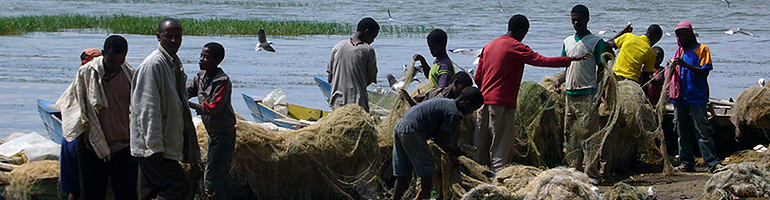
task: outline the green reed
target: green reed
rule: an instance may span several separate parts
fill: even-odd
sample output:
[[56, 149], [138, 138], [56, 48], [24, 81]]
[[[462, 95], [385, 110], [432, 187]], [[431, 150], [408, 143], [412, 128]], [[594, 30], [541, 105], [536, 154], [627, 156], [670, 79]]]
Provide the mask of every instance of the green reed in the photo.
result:
[[[105, 31], [112, 33], [151, 35], [157, 33], [157, 23], [165, 17], [155, 16], [133, 16], [118, 14], [120, 15], [91, 16], [85, 15], [53, 15], [6, 17], [0, 17], [0, 35], [7, 35], [20, 34], [28, 32], [50, 32], [67, 31], [67, 29]], [[346, 35], [354, 32], [355, 25], [346, 23], [330, 22], [301, 21], [297, 20], [282, 21], [225, 19], [220, 18], [204, 19], [180, 18], [180, 22], [183, 24], [185, 35], [198, 35], [202, 36], [223, 35], [256, 35], [260, 27], [264, 28], [269, 35]], [[426, 35], [432, 28], [419, 25], [382, 25], [381, 35], [404, 37], [409, 36], [417, 36]]]

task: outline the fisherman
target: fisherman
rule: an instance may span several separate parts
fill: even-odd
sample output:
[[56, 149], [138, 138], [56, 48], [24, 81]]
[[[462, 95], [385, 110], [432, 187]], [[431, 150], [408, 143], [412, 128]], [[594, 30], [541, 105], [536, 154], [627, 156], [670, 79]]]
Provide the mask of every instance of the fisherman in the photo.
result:
[[[128, 50], [126, 38], [116, 35], [111, 35], [105, 39], [101, 57], [97, 57], [81, 66], [73, 82], [62, 95], [57, 102], [62, 110], [62, 128], [65, 138], [69, 141], [77, 141], [76, 154], [79, 180], [80, 184], [80, 196], [84, 199], [106, 199], [108, 180], [111, 180], [112, 190], [116, 199], [136, 199], [137, 168], [136, 159], [130, 155], [129, 140], [129, 110], [131, 83], [134, 73], [134, 68], [124, 61]], [[91, 55], [97, 54], [86, 52]]]
[[[60, 165], [60, 191], [66, 195], [68, 200], [80, 200], [80, 188], [77, 158], [77, 140], [67, 141], [66, 137], [63, 137], [61, 142]], [[81, 62], [81, 66], [91, 61], [96, 57], [103, 56], [100, 50], [96, 48], [90, 48], [83, 51], [80, 56]]]
[[638, 83], [643, 84], [648, 81], [648, 77], [654, 72], [655, 61], [656, 57], [651, 47], [658, 42], [662, 36], [662, 30], [658, 25], [653, 24], [648, 27], [645, 34], [637, 36], [632, 33], [634, 27], [630, 24], [608, 41], [608, 45], [615, 49], [620, 49], [612, 71], [617, 75], [620, 80], [631, 80]]
[[548, 67], [568, 67], [572, 61], [584, 60], [593, 55], [589, 52], [571, 57], [545, 57], [537, 53], [521, 42], [527, 34], [529, 27], [529, 22], [524, 15], [517, 14], [509, 19], [507, 33], [492, 41], [483, 48], [475, 76], [475, 80], [484, 97], [484, 104], [477, 114], [477, 128], [474, 138], [474, 145], [479, 149], [474, 160], [483, 165], [491, 165], [492, 170], [497, 171], [511, 163], [513, 145], [515, 145], [513, 119], [516, 106], [518, 92], [522, 77], [525, 64]]
[[188, 98], [197, 97], [199, 103], [189, 102], [190, 107], [194, 109], [198, 115], [201, 115], [202, 122], [209, 136], [209, 145], [204, 176], [204, 186], [208, 199], [229, 199], [230, 170], [235, 143], [236, 134], [235, 130], [236, 118], [231, 104], [232, 84], [227, 74], [218, 66], [223, 60], [225, 56], [225, 49], [220, 43], [212, 42], [204, 45], [201, 51], [199, 62], [200, 71], [198, 73], [187, 86]]
[[675, 68], [672, 80], [674, 87], [678, 86], [678, 89], [669, 89], [669, 96], [674, 106], [674, 120], [679, 139], [679, 157], [682, 163], [675, 169], [681, 172], [693, 172], [695, 163], [691, 139], [694, 134], [698, 141], [700, 151], [707, 166], [709, 172], [713, 173], [723, 166], [716, 154], [712, 128], [709, 123], [707, 112], [707, 107], [709, 92], [707, 77], [713, 68], [709, 48], [705, 45], [698, 43], [689, 21], [683, 21], [678, 24], [675, 32], [677, 37], [678, 49], [674, 54], [673, 61], [679, 65]]
[[654, 73], [650, 77], [651, 80], [649, 85], [645, 88], [644, 88], [647, 96], [652, 105], [656, 105], [659, 99], [664, 81], [663, 70], [666, 68], [661, 65], [664, 58], [665, 54], [664, 50], [659, 46], [654, 46], [652, 48], [656, 56], [655, 67]]
[[[588, 151], [578, 144], [600, 129], [598, 112], [590, 112], [591, 109], [597, 107], [599, 98], [595, 97], [599, 89], [599, 75], [604, 69], [601, 59], [601, 54], [605, 52], [605, 43], [599, 36], [592, 34], [586, 26], [590, 19], [588, 7], [581, 5], [575, 5], [571, 11], [571, 22], [576, 34], [564, 38], [562, 56], [575, 56], [584, 54], [588, 52], [593, 53], [593, 56], [581, 61], [571, 62], [570, 66], [566, 69], [564, 74], [554, 86], [555, 91], [560, 91], [560, 85], [563, 81], [566, 95], [565, 106], [564, 135], [565, 144], [576, 148], [570, 150], [574, 159], [572, 164], [574, 168], [584, 172], [590, 177], [593, 184], [598, 185], [603, 181], [607, 183], [613, 183], [614, 179], [610, 175], [612, 156], [612, 152], [615, 136], [611, 135], [607, 137], [608, 141], [603, 144], [598, 157], [594, 157], [584, 160], [584, 155]], [[581, 135], [572, 135], [572, 129], [575, 125], [576, 121], [582, 119], [589, 119], [579, 126], [588, 132]], [[578, 143], [566, 144], [571, 141]], [[591, 113], [593, 116], [585, 117]]]
[[[450, 80], [450, 84], [445, 87], [435, 88], [430, 89], [423, 95], [418, 95], [411, 98], [407, 98], [408, 103], [412, 106], [416, 105], [417, 103], [425, 101], [429, 99], [436, 98], [448, 98], [453, 99], [460, 95], [463, 89], [467, 87], [473, 86], [473, 81], [469, 74], [462, 71], [454, 74]], [[404, 96], [409, 97], [409, 95], [407, 91], [403, 89], [400, 90]]]
[[331, 94], [329, 102], [331, 110], [349, 104], [355, 103], [360, 105], [369, 113], [368, 96], [366, 88], [370, 83], [375, 83], [378, 70], [376, 62], [376, 57], [374, 49], [370, 46], [378, 35], [380, 28], [379, 24], [372, 18], [368, 17], [359, 21], [356, 33], [349, 39], [339, 41], [333, 48], [330, 60], [327, 67], [328, 79], [331, 85]]
[[452, 160], [463, 154], [458, 146], [458, 134], [457, 130], [464, 115], [470, 114], [483, 105], [483, 98], [478, 88], [474, 87], [466, 87], [456, 99], [438, 98], [430, 99], [411, 108], [400, 118], [394, 129], [394, 141], [392, 161], [393, 165], [393, 174], [396, 178], [393, 200], [400, 200], [407, 189], [413, 173], [421, 179], [421, 189], [416, 199], [428, 199], [432, 187], [432, 177], [435, 171], [435, 160], [427, 140], [432, 138], [439, 147], [450, 154]]
[[147, 56], [137, 69], [132, 85], [130, 118], [131, 122], [131, 152], [136, 158], [139, 166], [138, 189], [138, 199], [184, 199], [187, 195], [191, 188], [191, 183], [185, 174], [179, 162], [196, 163], [200, 161], [200, 152], [185, 89], [186, 76], [183, 70], [181, 61], [177, 54], [182, 41], [183, 29], [182, 25], [177, 19], [167, 18], [159, 22], [156, 36], [160, 44], [157, 49]]
[[447, 43], [447, 36], [446, 32], [440, 29], [434, 29], [427, 37], [427, 42], [431, 55], [436, 58], [432, 65], [428, 65], [424, 57], [420, 54], [416, 54], [412, 57], [414, 61], [420, 61], [424, 73], [427, 79], [428, 78], [430, 83], [433, 88], [438, 88], [445, 87], [450, 84], [450, 80], [455, 72], [453, 64], [447, 53], [446, 47]]

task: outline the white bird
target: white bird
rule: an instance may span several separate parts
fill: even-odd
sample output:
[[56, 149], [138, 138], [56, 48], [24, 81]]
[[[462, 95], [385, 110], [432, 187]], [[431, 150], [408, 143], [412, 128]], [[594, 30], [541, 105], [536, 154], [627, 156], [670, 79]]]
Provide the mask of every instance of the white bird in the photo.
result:
[[758, 83], [760, 87], [764, 87], [766, 82], [765, 83], [765, 79], [764, 78], [760, 78], [757, 83]]
[[394, 19], [393, 19], [390, 11], [388, 8], [387, 13], [388, 11], [389, 21], [394, 21]]
[[759, 37], [755, 35], [754, 34], [747, 31], [743, 30], [740, 28], [732, 28], [727, 31], [723, 32], [728, 35], [732, 35], [736, 33], [740, 33], [746, 35], [754, 37]]
[[503, 8], [502, 4], [499, 0], [498, 2], [499, 4], [499, 8], [502, 13], [507, 13]]
[[730, 8], [730, 2], [727, 0], [722, 0], [722, 1], [727, 3], [728, 8]]
[[274, 52], [276, 51], [269, 45], [273, 44], [273, 42], [269, 41], [267, 41], [265, 32], [263, 28], [259, 28], [261, 29], [258, 32], [258, 42], [256, 47], [255, 48], [256, 51], [260, 51], [264, 49], [265, 51]]
[[616, 33], [618, 32], [613, 29], [608, 27], [606, 27], [604, 28], [596, 34], [602, 35], [600, 34], [603, 34], [607, 32], [611, 32]]
[[479, 61], [479, 57], [483, 49], [484, 48], [479, 48], [481, 49], [449, 49], [448, 51], [452, 52], [453, 53], [459, 53], [463, 55], [472, 56], [476, 57], [476, 58], [473, 63], [475, 65], [477, 65]]

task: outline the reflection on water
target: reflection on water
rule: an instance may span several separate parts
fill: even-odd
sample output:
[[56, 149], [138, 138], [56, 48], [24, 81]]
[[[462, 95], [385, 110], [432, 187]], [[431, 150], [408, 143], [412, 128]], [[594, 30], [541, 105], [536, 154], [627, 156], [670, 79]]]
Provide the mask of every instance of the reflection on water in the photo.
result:
[[[496, 1], [437, 1], [423, 0], [405, 1], [393, 0], [362, 2], [350, 0], [324, 1], [300, 0], [242, 0], [238, 1], [210, 0], [5, 0], [0, 7], [0, 16], [63, 14], [110, 15], [117, 14], [155, 16], [162, 12], [166, 16], [190, 18], [217, 18], [334, 21], [354, 23], [364, 16], [372, 16], [382, 24], [423, 25], [449, 29], [449, 48], [478, 48], [505, 32], [507, 19], [514, 13], [523, 13], [530, 19], [531, 28], [524, 42], [540, 53], [551, 57], [559, 54], [563, 39], [574, 32], [569, 22], [568, 12], [575, 2], [549, 1], [500, 0], [504, 13]], [[770, 78], [770, 71], [767, 67], [770, 62], [770, 31], [765, 22], [770, 12], [764, 8], [770, 5], [770, 1], [754, 0], [734, 2], [729, 9], [720, 1], [709, 0], [677, 1], [650, 0], [646, 1], [619, 0], [608, 3], [604, 1], [584, 2], [592, 12], [589, 29], [597, 31], [607, 26], [619, 31], [628, 21], [635, 24], [635, 34], [642, 34], [647, 25], [654, 23], [661, 24], [666, 32], [671, 32], [676, 23], [682, 20], [689, 20], [700, 34], [699, 41], [711, 47], [714, 69], [709, 77], [712, 97], [725, 99], [734, 97], [745, 88], [755, 85], [758, 78]], [[254, 52], [256, 37], [248, 36], [213, 37], [185, 37], [179, 55], [184, 62], [188, 75], [198, 72], [197, 61], [201, 46], [207, 42], [218, 41], [226, 47], [227, 55], [222, 66], [234, 82], [233, 102], [236, 112], [248, 117], [248, 110], [239, 95], [243, 92], [262, 96], [277, 88], [286, 88], [289, 102], [316, 108], [328, 108], [312, 78], [313, 74], [324, 76], [331, 49], [335, 43], [349, 35], [321, 36], [271, 37], [277, 53]], [[0, 139], [13, 132], [44, 132], [35, 107], [35, 99], [55, 100], [72, 79], [79, 63], [79, 54], [83, 49], [101, 46], [108, 33], [100, 31], [88, 33], [31, 33], [14, 36], [0, 36], [0, 89], [4, 90], [0, 98]], [[424, 37], [401, 38], [382, 36], [373, 45], [376, 50], [379, 68], [378, 85], [385, 86], [385, 74], [400, 74], [403, 65], [409, 64], [414, 53], [430, 56]], [[155, 36], [125, 35], [129, 43], [128, 62], [136, 67], [144, 57], [158, 46]], [[542, 76], [556, 74], [560, 69], [537, 68], [528, 66], [525, 71], [524, 80], [539, 81]], [[674, 37], [664, 36], [658, 45], [664, 48], [669, 59], [673, 53], [676, 45]], [[761, 37], [748, 37], [741, 35], [724, 35], [724, 31], [738, 26]], [[450, 55], [462, 68], [470, 68], [473, 58], [460, 55]], [[394, 21], [388, 21], [387, 9], [391, 11]]]

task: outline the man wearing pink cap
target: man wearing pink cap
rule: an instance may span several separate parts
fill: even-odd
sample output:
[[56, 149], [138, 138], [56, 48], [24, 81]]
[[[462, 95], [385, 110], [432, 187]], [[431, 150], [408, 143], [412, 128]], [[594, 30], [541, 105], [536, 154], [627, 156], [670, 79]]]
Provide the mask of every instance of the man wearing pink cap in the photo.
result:
[[679, 23], [675, 32], [677, 37], [678, 48], [672, 60], [679, 65], [675, 68], [669, 92], [669, 96], [675, 108], [674, 112], [676, 129], [679, 136], [679, 155], [682, 164], [675, 168], [680, 172], [693, 172], [695, 163], [691, 139], [693, 134], [697, 137], [700, 151], [711, 173], [723, 166], [716, 155], [712, 129], [709, 124], [706, 105], [708, 101], [709, 91], [707, 77], [713, 68], [709, 48], [705, 45], [698, 43], [691, 25], [687, 20]]

